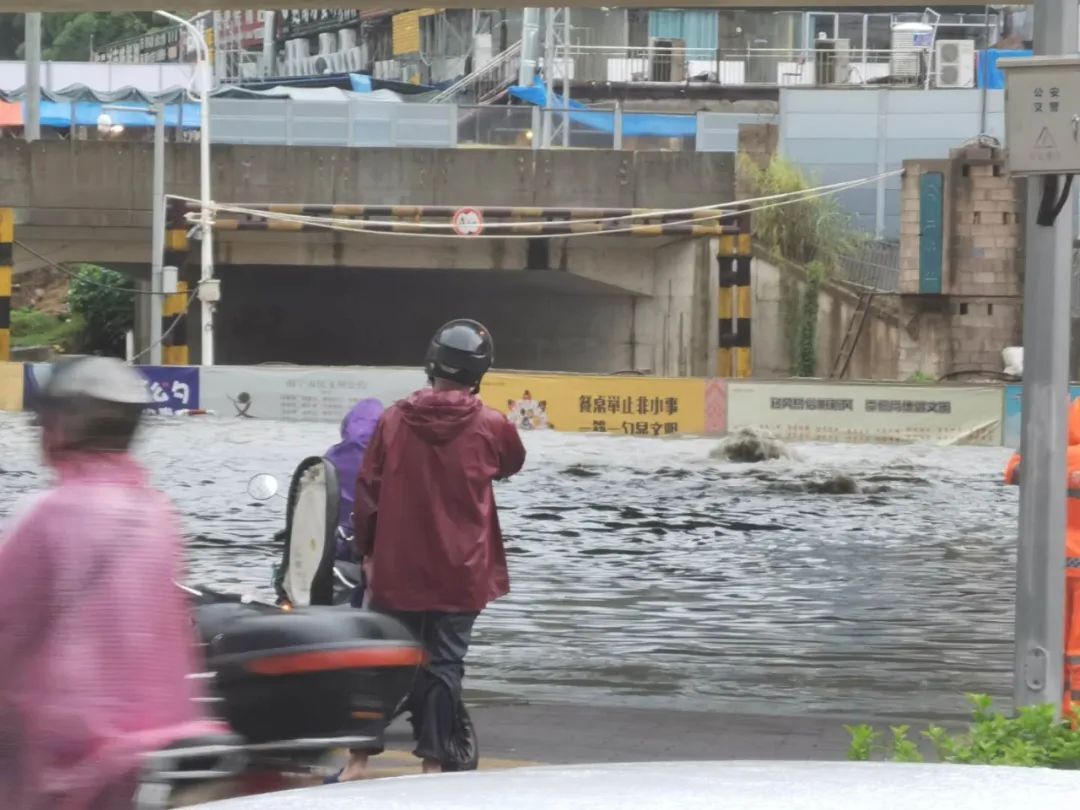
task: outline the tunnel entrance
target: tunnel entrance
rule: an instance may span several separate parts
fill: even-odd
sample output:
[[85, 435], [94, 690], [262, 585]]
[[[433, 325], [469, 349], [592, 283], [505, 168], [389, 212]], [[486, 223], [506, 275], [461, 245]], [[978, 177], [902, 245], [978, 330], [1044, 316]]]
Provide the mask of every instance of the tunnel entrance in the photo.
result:
[[318, 268], [267, 266], [222, 266], [218, 268], [223, 293], [216, 325], [218, 363], [228, 364], [289, 363], [319, 365], [420, 365], [432, 333], [448, 319], [466, 317], [477, 319], [490, 328], [495, 338], [497, 367], [509, 369], [609, 373], [633, 368], [636, 298], [624, 290], [562, 272]]

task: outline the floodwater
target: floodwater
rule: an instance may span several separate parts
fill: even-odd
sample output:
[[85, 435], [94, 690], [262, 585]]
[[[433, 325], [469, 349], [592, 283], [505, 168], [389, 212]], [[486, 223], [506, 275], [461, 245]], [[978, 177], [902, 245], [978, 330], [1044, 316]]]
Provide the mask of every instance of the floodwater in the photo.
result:
[[[916, 718], [947, 717], [965, 712], [964, 693], [981, 692], [1001, 697], [1010, 693], [1017, 492], [999, 483], [1009, 451], [998, 448], [911, 446], [793, 445], [797, 458], [747, 466], [711, 461], [715, 440], [527, 433], [529, 459], [522, 475], [497, 487], [511, 568], [513, 594], [489, 608], [478, 623], [466, 684], [478, 698], [493, 700], [551, 700], [728, 711]], [[256, 473], [272, 472], [284, 483], [301, 457], [320, 454], [336, 440], [335, 426], [191, 418], [154, 421], [139, 451], [185, 515], [193, 581], [266, 596], [275, 552], [269, 539], [283, 524], [284, 498], [256, 504], [246, 494], [247, 481]], [[0, 516], [21, 496], [44, 485], [32, 429], [22, 417], [0, 415]], [[852, 475], [865, 491], [854, 495], [812, 495], [805, 488], [834, 474]]]

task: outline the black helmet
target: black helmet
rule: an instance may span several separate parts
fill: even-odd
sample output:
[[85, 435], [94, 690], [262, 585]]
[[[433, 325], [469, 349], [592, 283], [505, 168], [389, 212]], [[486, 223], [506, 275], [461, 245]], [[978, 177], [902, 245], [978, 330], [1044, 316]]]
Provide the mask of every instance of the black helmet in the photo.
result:
[[473, 320], [459, 319], [444, 324], [432, 338], [426, 357], [425, 366], [429, 380], [444, 379], [478, 390], [482, 377], [492, 366], [494, 359], [494, 348], [491, 333], [481, 324]]
[[88, 357], [63, 360], [55, 364], [34, 403], [39, 422], [46, 426], [61, 424], [63, 429], [63, 450], [123, 451], [128, 448], [140, 422], [143, 410], [150, 400], [143, 376], [113, 357]]

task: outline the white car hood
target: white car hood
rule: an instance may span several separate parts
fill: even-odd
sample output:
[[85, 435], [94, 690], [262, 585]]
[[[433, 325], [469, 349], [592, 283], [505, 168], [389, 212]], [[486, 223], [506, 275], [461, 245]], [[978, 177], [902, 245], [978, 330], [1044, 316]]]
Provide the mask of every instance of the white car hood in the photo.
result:
[[210, 810], [354, 810], [358, 807], [399, 810], [675, 810], [839, 810], [866, 808], [878, 810], [988, 810], [995, 808], [1037, 807], [1041, 810], [1074, 810], [1080, 806], [1080, 772], [998, 767], [876, 763], [734, 762], [685, 762], [555, 766], [434, 776], [411, 776], [306, 789], [199, 805]]

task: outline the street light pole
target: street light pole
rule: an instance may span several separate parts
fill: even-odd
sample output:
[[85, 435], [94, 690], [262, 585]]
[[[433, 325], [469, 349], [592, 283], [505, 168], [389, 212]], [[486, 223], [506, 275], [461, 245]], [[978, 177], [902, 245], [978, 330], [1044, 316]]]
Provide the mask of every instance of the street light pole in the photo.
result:
[[196, 43], [198, 62], [197, 67], [200, 86], [201, 121], [200, 134], [200, 188], [201, 210], [200, 221], [201, 243], [201, 272], [199, 290], [202, 320], [201, 353], [201, 366], [214, 366], [214, 306], [216, 298], [210, 291], [214, 289], [213, 238], [211, 203], [210, 101], [211, 78], [209, 52], [204, 36], [192, 23], [168, 12], [157, 10], [156, 14], [185, 27]]
[[[1066, 491], [1066, 445], [1068, 434], [1068, 370], [1072, 241], [1076, 225], [1075, 194], [1068, 194], [1052, 226], [1038, 224], [1043, 185], [1040, 177], [1027, 178], [1023, 339], [1024, 357], [1022, 428], [1022, 464], [1017, 562], [1014, 699], [1017, 707], [1049, 703], [1060, 707], [1063, 693]], [[1059, 0], [1034, 0], [1034, 50], [1036, 55], [1072, 55], [1078, 51], [1078, 4]]]
[[151, 107], [155, 117], [152, 215], [153, 216], [152, 231], [151, 292], [150, 299], [150, 363], [157, 366], [162, 364], [163, 270], [165, 242], [165, 104], [156, 101]]
[[41, 58], [41, 33], [42, 17], [41, 13], [30, 13], [25, 15], [24, 26], [25, 96], [26, 102], [24, 128], [25, 141], [32, 142], [40, 139], [40, 80]]

